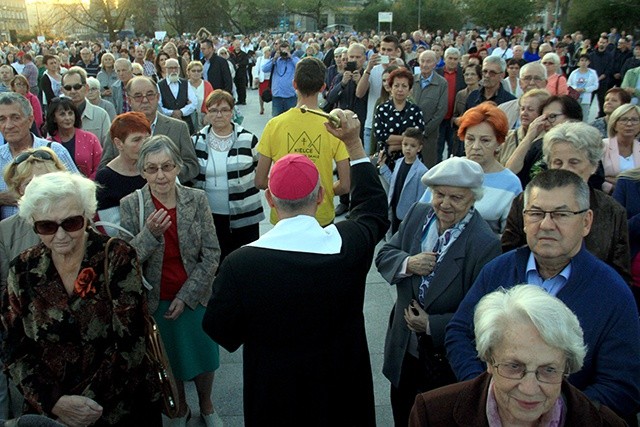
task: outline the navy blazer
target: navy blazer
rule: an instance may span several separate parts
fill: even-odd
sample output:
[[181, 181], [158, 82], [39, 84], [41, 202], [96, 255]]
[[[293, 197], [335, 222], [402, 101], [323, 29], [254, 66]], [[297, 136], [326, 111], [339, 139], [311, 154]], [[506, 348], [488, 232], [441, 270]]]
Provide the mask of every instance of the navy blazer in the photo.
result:
[[618, 179], [613, 195], [614, 199], [620, 203], [626, 210], [628, 223], [630, 250], [632, 260], [640, 251], [640, 180], [634, 180], [622, 177]]

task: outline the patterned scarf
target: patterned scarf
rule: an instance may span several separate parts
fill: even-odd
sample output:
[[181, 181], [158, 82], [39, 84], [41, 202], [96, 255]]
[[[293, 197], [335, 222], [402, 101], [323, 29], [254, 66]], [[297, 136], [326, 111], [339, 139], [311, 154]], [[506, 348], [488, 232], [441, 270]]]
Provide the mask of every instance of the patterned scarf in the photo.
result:
[[464, 218], [449, 229], [445, 230], [442, 234], [438, 235], [438, 229], [437, 218], [433, 209], [428, 215], [422, 230], [422, 251], [427, 252], [433, 252], [437, 254], [436, 259], [436, 264], [430, 274], [426, 276], [422, 276], [418, 297], [420, 305], [424, 308], [424, 299], [428, 288], [432, 279], [447, 251], [457, 239], [471, 219], [475, 211], [474, 207], [471, 208]]

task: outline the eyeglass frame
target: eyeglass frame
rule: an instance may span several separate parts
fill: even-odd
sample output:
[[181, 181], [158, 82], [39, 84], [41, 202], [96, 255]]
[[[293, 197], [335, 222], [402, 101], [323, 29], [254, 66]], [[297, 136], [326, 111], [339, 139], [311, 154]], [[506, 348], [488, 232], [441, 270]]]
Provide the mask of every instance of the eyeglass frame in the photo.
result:
[[151, 93], [149, 92], [145, 94], [137, 94], [135, 95], [127, 94], [130, 98], [137, 102], [142, 102], [146, 97], [146, 100], [150, 102], [151, 98], [152, 98], [158, 95], [158, 92]]
[[221, 110], [215, 109], [208, 109], [207, 112], [215, 116], [221, 115], [219, 116], [224, 116], [224, 114], [228, 114], [232, 112], [234, 110], [230, 108], [231, 109], [225, 110], [227, 109], [219, 109]]
[[[59, 223], [55, 221], [49, 220], [33, 221], [33, 229], [36, 234], [41, 235], [47, 235], [45, 236], [55, 235], [61, 227], [65, 232], [69, 233], [81, 230], [85, 225], [85, 217], [84, 213], [81, 215], [75, 215], [64, 219]], [[43, 225], [46, 223], [51, 224], [55, 224], [56, 226], [55, 230], [50, 233], [45, 233], [38, 231], [39, 225]], [[77, 228], [71, 228], [76, 226], [74, 225], [70, 226], [68, 222], [74, 221], [78, 221], [78, 217], [82, 219], [82, 224]], [[71, 229], [66, 228], [70, 227]]]
[[[546, 217], [548, 213], [550, 218], [554, 223], [561, 222], [568, 219], [572, 218], [573, 216], [585, 213], [590, 209], [588, 208], [581, 210], [577, 211], [563, 210], [549, 211], [538, 209], [527, 209], [523, 210], [523, 216], [526, 216], [530, 221], [534, 223], [538, 223], [542, 222]], [[539, 219], [532, 218], [531, 215], [533, 213], [542, 213], [543, 216]]]
[[[504, 378], [508, 379], [517, 380], [523, 380], [528, 373], [533, 373], [537, 381], [546, 384], [559, 384], [563, 382], [561, 381], [569, 375], [564, 371], [557, 370], [553, 368], [556, 373], [560, 374], [559, 381], [555, 382], [551, 382], [543, 380], [540, 377], [539, 370], [542, 368], [548, 368], [548, 366], [540, 366], [533, 370], [527, 370], [526, 365], [519, 363], [511, 363], [506, 362], [502, 363], [491, 364], [496, 370], [497, 374]], [[507, 376], [501, 373], [500, 366], [505, 365], [521, 365], [524, 369], [520, 372], [519, 377], [511, 376]]]
[[168, 173], [174, 170], [177, 166], [175, 163], [164, 163], [158, 167], [157, 165], [153, 165], [145, 166], [143, 169], [144, 172], [150, 175], [154, 175], [157, 174], [161, 169], [163, 173]]
[[552, 124], [554, 124], [559, 116], [563, 116], [566, 114], [562, 113], [550, 113], [546, 115], [545, 120]]
[[16, 166], [26, 161], [30, 158], [33, 157], [40, 160], [47, 161], [54, 161], [53, 157], [48, 151], [40, 149], [35, 150], [30, 152], [23, 152], [19, 154], [14, 158], [13, 162]]
[[67, 91], [69, 91], [73, 90], [78, 91], [84, 87], [86, 85], [81, 83], [75, 83], [77, 84], [69, 85], [63, 85], [62, 88]]
[[626, 125], [635, 125], [640, 124], [640, 118], [631, 117], [623, 118], [622, 117], [617, 120], [616, 124], [621, 122]]

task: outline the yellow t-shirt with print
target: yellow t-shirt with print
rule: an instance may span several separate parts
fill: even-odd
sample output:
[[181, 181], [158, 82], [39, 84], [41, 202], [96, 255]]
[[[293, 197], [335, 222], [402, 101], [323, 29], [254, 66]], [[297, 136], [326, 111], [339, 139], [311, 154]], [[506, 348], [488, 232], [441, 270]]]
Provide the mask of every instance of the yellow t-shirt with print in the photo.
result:
[[[325, 226], [331, 223], [335, 217], [334, 204], [333, 177], [334, 163], [348, 159], [348, 154], [343, 142], [328, 132], [324, 125], [326, 119], [322, 117], [308, 113], [302, 113], [299, 108], [293, 108], [271, 119], [263, 130], [257, 149], [259, 153], [269, 158], [274, 162], [288, 154], [294, 153], [306, 155], [317, 167], [320, 175], [321, 183], [325, 191], [324, 198], [317, 211], [316, 218], [321, 225]], [[278, 220], [275, 209], [271, 209], [271, 221], [274, 225]]]

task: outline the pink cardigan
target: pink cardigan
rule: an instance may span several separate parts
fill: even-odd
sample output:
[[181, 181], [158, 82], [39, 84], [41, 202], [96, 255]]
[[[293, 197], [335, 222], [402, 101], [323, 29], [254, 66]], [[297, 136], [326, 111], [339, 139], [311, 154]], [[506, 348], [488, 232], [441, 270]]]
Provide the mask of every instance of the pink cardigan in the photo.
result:
[[568, 91], [567, 80], [565, 76], [557, 73], [547, 77], [547, 83], [546, 90], [552, 95], [567, 95]]
[[33, 111], [34, 120], [37, 128], [39, 132], [43, 132], [41, 130], [44, 120], [42, 108], [38, 97], [28, 91], [25, 96], [29, 101], [32, 107]]
[[[75, 163], [82, 174], [84, 174], [89, 179], [94, 180], [99, 166], [102, 154], [102, 147], [97, 137], [92, 133], [79, 129], [75, 129], [75, 153], [71, 153]], [[49, 140], [55, 141], [61, 143], [59, 133], [53, 136], [49, 136]]]
[[[603, 139], [604, 145], [604, 151], [602, 161], [605, 174], [605, 177], [617, 177], [620, 172], [619, 159], [619, 152], [617, 140], [617, 137], [612, 137], [607, 139]], [[640, 167], [640, 141], [636, 139], [633, 143], [632, 152], [634, 167]], [[602, 188], [607, 194], [611, 194], [613, 190], [613, 185], [610, 183], [605, 181], [602, 186]]]

